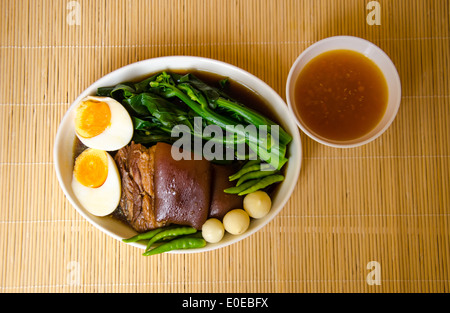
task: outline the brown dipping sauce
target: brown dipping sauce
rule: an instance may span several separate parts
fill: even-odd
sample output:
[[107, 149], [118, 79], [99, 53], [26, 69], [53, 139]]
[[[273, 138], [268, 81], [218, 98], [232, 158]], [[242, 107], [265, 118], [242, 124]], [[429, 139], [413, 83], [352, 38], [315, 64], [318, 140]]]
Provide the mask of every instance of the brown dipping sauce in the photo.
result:
[[388, 94], [388, 87], [383, 74], [374, 62], [362, 54], [351, 50], [333, 50], [317, 56], [308, 63], [301, 72], [295, 84], [294, 97], [294, 111], [313, 133], [330, 140], [343, 141], [359, 138], [370, 132], [378, 123], [384, 115], [387, 106]]

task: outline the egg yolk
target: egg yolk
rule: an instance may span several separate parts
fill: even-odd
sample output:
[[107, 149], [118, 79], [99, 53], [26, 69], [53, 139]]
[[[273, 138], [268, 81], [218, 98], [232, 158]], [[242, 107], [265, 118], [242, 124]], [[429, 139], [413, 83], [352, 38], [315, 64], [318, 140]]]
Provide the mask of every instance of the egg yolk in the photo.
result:
[[108, 175], [108, 163], [107, 152], [102, 150], [92, 149], [87, 149], [80, 154], [75, 160], [74, 173], [75, 178], [78, 182], [87, 187], [92, 188], [96, 188], [101, 186], [105, 182]]
[[81, 136], [85, 138], [91, 138], [96, 136], [100, 134], [110, 125], [111, 121], [111, 111], [108, 104], [104, 102], [92, 100], [88, 100], [81, 103], [77, 110], [76, 114], [75, 123], [76, 132]]

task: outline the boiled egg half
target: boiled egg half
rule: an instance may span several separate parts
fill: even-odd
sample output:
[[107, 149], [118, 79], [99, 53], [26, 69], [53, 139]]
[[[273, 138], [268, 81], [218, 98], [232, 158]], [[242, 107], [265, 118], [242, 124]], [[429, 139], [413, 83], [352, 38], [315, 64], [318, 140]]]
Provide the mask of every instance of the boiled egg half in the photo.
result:
[[112, 213], [117, 207], [119, 203], [121, 195], [121, 179], [116, 165], [113, 159], [109, 153], [105, 151], [91, 148], [85, 150], [76, 158], [73, 172], [72, 185], [72, 189], [75, 195], [83, 207], [92, 214], [98, 216], [105, 216]]
[[127, 111], [119, 102], [112, 98], [108, 97], [103, 97], [89, 96], [80, 101], [76, 108], [75, 127], [76, 134], [80, 141], [87, 147], [108, 151], [112, 151], [117, 150], [128, 144], [131, 140], [133, 135], [133, 124], [130, 116]]

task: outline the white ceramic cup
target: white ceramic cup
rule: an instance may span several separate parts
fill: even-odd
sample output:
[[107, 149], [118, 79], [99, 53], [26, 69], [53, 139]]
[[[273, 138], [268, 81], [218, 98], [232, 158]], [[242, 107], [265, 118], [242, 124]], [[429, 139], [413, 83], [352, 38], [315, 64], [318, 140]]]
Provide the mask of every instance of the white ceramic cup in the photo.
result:
[[[336, 36], [324, 39], [315, 43], [302, 52], [291, 67], [287, 80], [286, 89], [286, 99], [291, 112], [295, 119], [297, 124], [304, 133], [314, 140], [325, 145], [341, 148], [348, 148], [360, 146], [373, 141], [387, 130], [395, 118], [399, 109], [401, 98], [401, 85], [399, 76], [395, 66], [391, 60], [384, 51], [372, 43], [364, 39], [351, 36]], [[302, 121], [301, 117], [296, 114], [294, 108], [294, 95], [295, 83], [304, 66], [317, 56], [325, 52], [341, 49], [356, 51], [364, 55], [374, 62], [379, 68], [383, 74], [388, 87], [388, 101], [385, 113], [377, 125], [368, 133], [358, 138], [344, 141], [332, 140], [323, 137], [315, 133]]]

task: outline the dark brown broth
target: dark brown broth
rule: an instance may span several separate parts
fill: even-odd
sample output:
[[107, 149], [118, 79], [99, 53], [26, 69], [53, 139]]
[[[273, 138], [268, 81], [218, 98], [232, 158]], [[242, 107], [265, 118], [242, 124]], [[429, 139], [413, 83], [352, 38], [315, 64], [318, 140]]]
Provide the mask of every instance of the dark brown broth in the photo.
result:
[[381, 71], [374, 62], [362, 54], [349, 50], [333, 50], [322, 54], [311, 60], [304, 68], [296, 81], [294, 99], [296, 113], [312, 131], [320, 136], [333, 140], [342, 141], [356, 139], [368, 133], [376, 126], [383, 116], [387, 106], [388, 92], [386, 81]]

